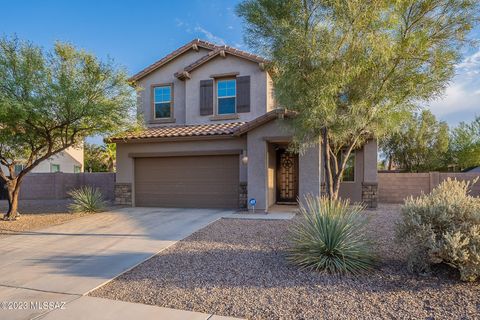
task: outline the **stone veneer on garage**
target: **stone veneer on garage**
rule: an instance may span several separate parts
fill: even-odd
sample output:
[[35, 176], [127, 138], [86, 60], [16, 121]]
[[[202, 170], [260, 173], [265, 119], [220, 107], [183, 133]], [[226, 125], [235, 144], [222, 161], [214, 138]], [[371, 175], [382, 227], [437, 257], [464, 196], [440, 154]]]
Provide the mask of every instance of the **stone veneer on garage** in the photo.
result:
[[114, 190], [115, 196], [115, 204], [122, 205], [132, 205], [132, 184], [130, 183], [116, 183], [115, 186], [115, 192]]

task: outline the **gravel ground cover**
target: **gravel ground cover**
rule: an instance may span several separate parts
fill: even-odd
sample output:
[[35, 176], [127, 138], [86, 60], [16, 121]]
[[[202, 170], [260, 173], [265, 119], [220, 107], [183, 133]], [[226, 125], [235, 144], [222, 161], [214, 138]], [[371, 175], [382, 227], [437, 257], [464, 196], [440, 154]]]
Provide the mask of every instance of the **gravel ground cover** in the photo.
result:
[[[12, 234], [17, 234], [26, 231], [31, 231], [63, 223], [87, 215], [82, 213], [68, 213], [68, 206], [71, 202], [71, 200], [21, 200], [19, 204], [19, 212], [21, 213], [21, 217], [15, 221], [6, 221], [0, 220], [0, 238]], [[0, 218], [7, 211], [8, 207], [7, 201], [0, 201]]]
[[[68, 207], [73, 200], [65, 199], [63, 200], [21, 200], [19, 204], [19, 212], [21, 213], [21, 217], [15, 221], [6, 221], [0, 220], [0, 238], [8, 235], [21, 233], [27, 231], [31, 231], [40, 229], [55, 225], [61, 224], [89, 214], [86, 213], [70, 213]], [[0, 203], [0, 218], [1, 218], [8, 209], [8, 202], [3, 200]], [[111, 206], [105, 210], [111, 209], [117, 207]]]
[[375, 248], [380, 260], [378, 267], [370, 273], [357, 277], [340, 277], [300, 270], [286, 261], [287, 237], [290, 221], [269, 221], [222, 219], [197, 232], [90, 294], [94, 296], [166, 307], [254, 319], [465, 319], [480, 319], [480, 283], [467, 284], [459, 281], [455, 271], [445, 268], [438, 268], [431, 276], [414, 276], [405, 271], [405, 253], [400, 245], [395, 243], [393, 229], [395, 221], [398, 217], [398, 206], [383, 206], [377, 210], [367, 212], [371, 216], [370, 235], [375, 242]]

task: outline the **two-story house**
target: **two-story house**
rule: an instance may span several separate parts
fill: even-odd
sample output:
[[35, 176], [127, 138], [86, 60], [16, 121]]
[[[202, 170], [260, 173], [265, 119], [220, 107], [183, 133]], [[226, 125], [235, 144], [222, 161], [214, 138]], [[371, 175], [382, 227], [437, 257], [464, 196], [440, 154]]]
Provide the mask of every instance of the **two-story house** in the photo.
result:
[[[146, 129], [120, 138], [111, 138], [117, 145], [116, 202], [138, 206], [220, 208], [238, 208], [247, 206], [247, 199], [256, 198], [256, 208], [266, 210], [274, 204], [294, 203], [308, 193], [316, 195], [321, 194], [322, 188], [321, 149], [318, 145], [301, 154], [288, 153], [287, 148], [292, 136], [291, 129], [285, 122], [293, 115], [284, 109], [277, 108], [272, 81], [264, 66], [266, 62], [263, 58], [228, 46], [220, 46], [200, 40], [190, 42], [133, 76], [132, 80], [141, 88], [138, 98], [138, 112], [142, 114], [146, 124]], [[351, 156], [341, 189], [341, 196], [357, 201], [364, 201], [371, 206], [376, 206], [377, 162], [377, 144], [373, 141]]]

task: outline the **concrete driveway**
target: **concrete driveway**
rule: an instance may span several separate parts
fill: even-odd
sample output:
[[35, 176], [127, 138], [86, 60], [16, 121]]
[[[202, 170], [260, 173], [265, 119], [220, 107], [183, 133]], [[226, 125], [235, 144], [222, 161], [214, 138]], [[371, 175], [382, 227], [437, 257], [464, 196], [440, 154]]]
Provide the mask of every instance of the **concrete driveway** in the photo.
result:
[[[162, 250], [221, 217], [229, 217], [234, 211], [202, 209], [127, 208], [85, 217], [39, 231], [24, 232], [1, 239], [0, 260], [0, 302], [15, 302], [17, 305], [0, 305], [0, 319], [30, 319], [48, 312], [48, 307], [40, 310], [38, 306], [32, 306], [31, 302], [51, 302], [66, 303], [65, 308], [68, 309], [68, 304], [122, 273], [128, 270]], [[48, 315], [60, 314], [63, 310], [56, 310]], [[8, 307], [21, 310], [4, 310]]]

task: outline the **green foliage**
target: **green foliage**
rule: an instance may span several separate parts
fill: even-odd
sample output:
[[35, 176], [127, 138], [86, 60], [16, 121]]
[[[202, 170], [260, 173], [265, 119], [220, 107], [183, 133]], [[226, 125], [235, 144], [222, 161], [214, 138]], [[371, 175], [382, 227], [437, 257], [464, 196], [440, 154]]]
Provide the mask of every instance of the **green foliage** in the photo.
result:
[[480, 166], [480, 116], [477, 116], [471, 123], [461, 122], [456, 128], [452, 130], [452, 135], [450, 149], [450, 155], [453, 163], [457, 164], [462, 169], [473, 167]]
[[112, 144], [98, 145], [86, 143], [84, 147], [84, 159], [85, 167], [86, 171], [93, 172], [115, 172], [116, 152], [116, 144]]
[[431, 264], [445, 263], [459, 270], [461, 279], [465, 281], [474, 281], [480, 278], [480, 198], [468, 195], [470, 182], [452, 180], [448, 179], [442, 183], [428, 195], [423, 195], [415, 199], [411, 198], [407, 199], [402, 209], [402, 220], [398, 223], [396, 232], [398, 241], [405, 244], [409, 250], [408, 269], [413, 272], [425, 273], [430, 271]]
[[[124, 130], [134, 123], [135, 90], [129, 85], [127, 73], [118, 67], [111, 61], [103, 62], [92, 55], [69, 44], [57, 42], [51, 52], [47, 52], [29, 42], [22, 41], [16, 38], [0, 38], [0, 163], [8, 169], [8, 175], [0, 171], [0, 177], [11, 190], [9, 198], [11, 204], [8, 215], [15, 215], [17, 197], [22, 178], [42, 161], [70, 147], [80, 146], [88, 135], [106, 135]], [[20, 162], [25, 166], [21, 173], [16, 174], [13, 167]]]
[[[478, 2], [473, 0], [402, 0], [398, 1], [382, 0], [363, 1], [323, 0], [246, 0], [237, 7], [238, 14], [246, 21], [246, 43], [273, 61], [267, 66], [274, 81], [276, 97], [280, 105], [297, 112], [297, 116], [291, 121], [294, 132], [294, 145], [301, 150], [310, 145], [317, 144], [322, 137], [326, 149], [323, 153], [325, 157], [339, 155], [341, 150], [347, 150], [346, 159], [352, 150], [363, 146], [369, 139], [381, 137], [398, 126], [404, 117], [421, 103], [440, 95], [454, 74], [455, 65], [459, 60], [461, 47], [468, 42], [466, 36], [478, 19]], [[331, 195], [330, 183], [337, 187], [342, 174], [343, 166], [335, 166], [338, 161], [325, 159], [327, 192]]]
[[368, 270], [373, 267], [375, 259], [371, 249], [371, 245], [366, 235], [367, 217], [362, 213], [364, 208], [360, 206], [350, 206], [349, 201], [333, 200], [308, 196], [305, 198], [306, 206], [300, 205], [302, 219], [295, 223], [291, 230], [291, 240], [292, 246], [289, 253], [289, 260], [304, 268], [336, 274], [350, 273], [355, 274]]
[[449, 141], [448, 125], [444, 122], [437, 121], [434, 115], [428, 110], [424, 110], [419, 114], [413, 114], [403, 122], [398, 131], [393, 132], [380, 141], [380, 145], [383, 152], [387, 157], [388, 161], [392, 162], [397, 166], [407, 171], [412, 172], [433, 171], [449, 165], [446, 163]]
[[73, 199], [73, 203], [70, 205], [70, 209], [72, 212], [76, 212], [95, 213], [103, 211], [106, 205], [103, 196], [101, 192], [98, 188], [94, 188], [89, 186], [85, 186], [71, 191], [67, 194]]

